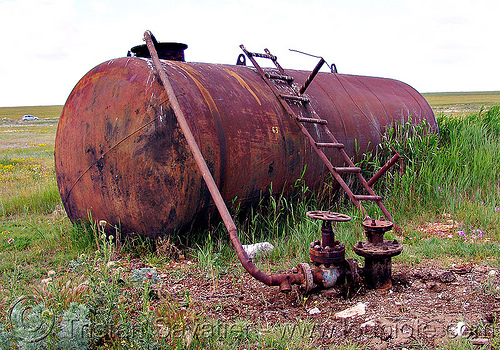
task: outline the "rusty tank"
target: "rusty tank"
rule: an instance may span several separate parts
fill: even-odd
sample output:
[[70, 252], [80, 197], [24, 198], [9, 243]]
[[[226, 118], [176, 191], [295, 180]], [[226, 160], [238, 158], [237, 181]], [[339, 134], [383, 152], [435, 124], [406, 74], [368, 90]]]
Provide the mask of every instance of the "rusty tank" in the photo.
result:
[[[67, 100], [60, 117], [55, 144], [55, 167], [59, 191], [69, 218], [73, 221], [88, 221], [89, 213], [94, 220], [105, 220], [112, 225], [120, 227], [122, 232], [154, 237], [186, 230], [195, 222], [205, 222], [216, 210], [177, 122], [164, 89], [149, 58], [134, 56], [112, 59], [93, 68], [76, 85]], [[275, 96], [252, 66], [185, 62], [178, 52], [164, 57], [161, 62], [202, 153], [225, 201], [240, 201], [245, 204], [258, 200], [263, 194], [278, 193], [289, 188], [302, 175], [308, 187], [319, 188], [327, 170], [295, 123], [285, 112]], [[320, 72], [308, 88], [306, 93], [319, 116], [328, 121], [329, 128], [348, 154], [355, 157], [380, 143], [383, 132], [395, 123], [409, 121], [419, 123], [424, 119], [436, 130], [438, 125], [427, 100], [409, 85], [393, 79]], [[309, 71], [286, 70], [299, 84], [308, 78]], [[332, 150], [326, 150], [334, 165], [342, 166], [343, 160]]]

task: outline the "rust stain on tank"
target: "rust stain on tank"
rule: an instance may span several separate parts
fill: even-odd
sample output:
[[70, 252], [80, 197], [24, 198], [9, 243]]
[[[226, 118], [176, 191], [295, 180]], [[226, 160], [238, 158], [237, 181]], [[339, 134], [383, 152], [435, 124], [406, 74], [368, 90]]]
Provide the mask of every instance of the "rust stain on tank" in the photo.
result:
[[202, 85], [198, 79], [194, 77], [194, 75], [198, 75], [200, 74], [196, 70], [192, 69], [188, 66], [177, 66], [181, 69], [190, 77], [199, 89], [203, 96], [205, 101], [211, 110], [212, 113], [215, 113], [219, 114], [219, 112], [216, 105], [214, 100], [207, 89]]
[[249, 91], [259, 104], [259, 105], [263, 105], [262, 104], [257, 96], [253, 91], [249, 85], [235, 72], [231, 71], [227, 69], [224, 69], [228, 74], [232, 76], [239, 82], [242, 87]]

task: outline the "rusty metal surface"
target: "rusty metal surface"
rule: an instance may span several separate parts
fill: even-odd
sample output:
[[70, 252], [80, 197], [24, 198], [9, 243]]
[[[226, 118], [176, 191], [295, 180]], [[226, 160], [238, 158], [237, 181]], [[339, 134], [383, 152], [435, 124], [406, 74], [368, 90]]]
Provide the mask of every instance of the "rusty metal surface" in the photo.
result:
[[314, 79], [325, 62], [325, 61], [322, 57], [311, 73], [300, 88], [299, 93], [300, 95], [304, 94], [307, 89]]
[[[90, 211], [94, 220], [105, 219], [113, 225], [120, 226], [124, 233], [132, 232], [151, 237], [163, 234], [171, 234], [187, 228], [196, 220], [205, 222], [212, 217], [214, 206], [180, 130], [164, 89], [157, 79], [150, 60], [130, 57], [108, 61], [94, 68], [77, 83], [64, 106], [57, 132], [55, 150], [56, 172], [59, 190], [67, 213], [72, 221], [87, 220]], [[225, 201], [236, 199], [247, 204], [272, 190], [276, 194], [299, 178], [306, 164], [305, 182], [311, 188], [318, 187], [326, 170], [293, 121], [286, 116], [275, 96], [251, 67], [163, 61], [163, 68], [169, 79], [190, 127]], [[318, 73], [306, 93], [319, 116], [327, 121], [330, 129], [349, 155], [355, 156], [355, 142], [362, 151], [379, 143], [386, 127], [398, 122], [427, 120], [435, 130], [437, 125], [431, 109], [423, 97], [406, 84], [394, 80], [327, 73]], [[290, 70], [288, 74], [297, 82], [304, 82], [310, 73]], [[342, 166], [343, 162], [333, 149], [325, 151], [335, 166]]]
[[384, 220], [380, 220], [368, 218], [362, 222], [362, 226], [366, 233], [373, 233], [377, 234], [382, 235], [393, 228], [393, 223], [390, 221]]
[[390, 256], [385, 258], [366, 258], [365, 261], [364, 273], [365, 283], [369, 288], [380, 289], [389, 289], [392, 285], [392, 264]]
[[390, 257], [400, 254], [403, 248], [402, 244], [396, 241], [389, 241], [385, 240], [379, 244], [375, 244], [368, 242], [358, 242], [352, 247], [356, 254], [365, 257], [381, 258]]
[[362, 279], [361, 274], [362, 276], [362, 270], [355, 259], [346, 259], [347, 266], [346, 273], [346, 283], [351, 292], [356, 289], [361, 285]]
[[308, 211], [306, 214], [307, 217], [314, 219], [321, 220], [325, 223], [334, 222], [346, 222], [351, 220], [351, 217], [345, 214], [338, 213], [329, 211]]
[[[310, 211], [305, 214], [310, 218], [320, 220], [322, 221], [321, 232], [321, 242], [317, 241], [312, 243], [310, 248], [312, 248], [318, 245], [323, 249], [327, 251], [334, 250], [339, 243], [339, 242], [335, 240], [335, 233], [332, 227], [332, 222], [344, 222], [352, 220], [348, 215], [327, 211]], [[331, 249], [327, 249], [328, 246]]]
[[297, 272], [304, 276], [304, 281], [302, 286], [304, 293], [308, 293], [318, 285], [314, 282], [321, 283], [322, 281], [322, 274], [320, 273], [318, 274], [316, 269], [315, 272], [317, 273], [313, 273], [313, 270], [312, 270], [310, 265], [306, 263], [299, 263], [298, 267], [297, 265]]
[[319, 245], [316, 245], [310, 248], [310, 258], [313, 263], [318, 267], [321, 263], [327, 267], [334, 266], [338, 266], [345, 261], [345, 247], [343, 243], [339, 243], [333, 246], [328, 246], [324, 248]]

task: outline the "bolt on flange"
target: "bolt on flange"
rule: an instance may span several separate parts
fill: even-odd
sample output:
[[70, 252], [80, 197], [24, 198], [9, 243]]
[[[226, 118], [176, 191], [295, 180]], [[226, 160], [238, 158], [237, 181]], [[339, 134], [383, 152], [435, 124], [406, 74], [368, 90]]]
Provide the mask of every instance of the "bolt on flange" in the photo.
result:
[[353, 249], [355, 253], [365, 258], [365, 266], [363, 270], [366, 285], [370, 288], [378, 289], [385, 288], [390, 288], [392, 284], [391, 276], [392, 268], [392, 264], [391, 260], [393, 256], [400, 254], [403, 248], [402, 244], [395, 240], [392, 241], [384, 240], [384, 234], [393, 228], [393, 223], [389, 221], [372, 219], [368, 217], [362, 224], [367, 240], [364, 242], [359, 242], [354, 245]]

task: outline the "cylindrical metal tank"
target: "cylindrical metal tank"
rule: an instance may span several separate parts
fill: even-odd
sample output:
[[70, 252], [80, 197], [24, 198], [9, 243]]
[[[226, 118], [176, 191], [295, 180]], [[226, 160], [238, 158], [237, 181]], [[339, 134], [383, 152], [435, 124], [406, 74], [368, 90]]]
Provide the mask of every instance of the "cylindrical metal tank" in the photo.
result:
[[[184, 230], [189, 227], [195, 218], [206, 218], [214, 209], [210, 196], [170, 107], [168, 99], [149, 59], [127, 57], [104, 62], [93, 69], [78, 82], [68, 98], [59, 121], [55, 145], [55, 168], [59, 190], [67, 213], [72, 221], [87, 220], [91, 212], [93, 220], [103, 220], [120, 227], [123, 233], [133, 232], [152, 237]], [[250, 67], [162, 60], [163, 68], [168, 76], [191, 129], [225, 200], [238, 199], [248, 204], [271, 190], [276, 193], [294, 183], [306, 167], [304, 179], [309, 187], [318, 188], [326, 169], [294, 121], [285, 112], [277, 99], [256, 71]], [[349, 155], [355, 155], [355, 142], [361, 151], [378, 144], [385, 129], [395, 122], [411, 121], [418, 123], [425, 119], [437, 130], [435, 117], [428, 103], [416, 90], [401, 82], [389, 79], [328, 73], [319, 73], [306, 92], [319, 116], [327, 121], [330, 129]], [[299, 84], [306, 80], [310, 72], [289, 70], [288, 74]], [[334, 165], [342, 166], [342, 162], [335, 149], [327, 152]]]

